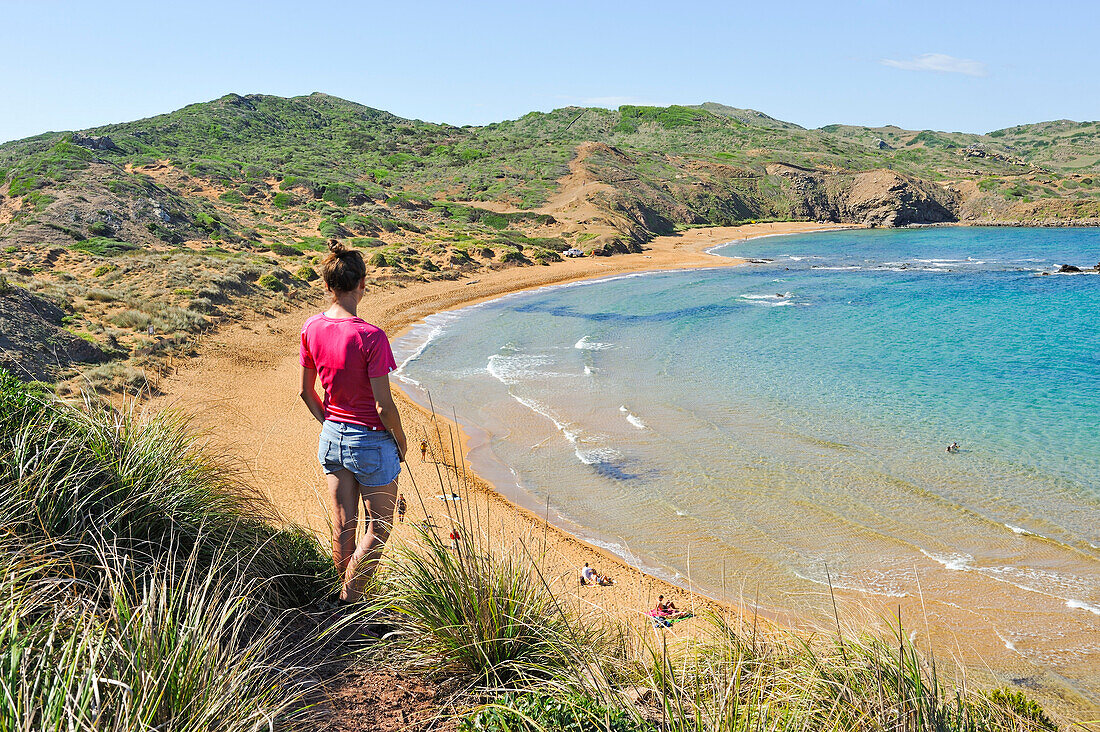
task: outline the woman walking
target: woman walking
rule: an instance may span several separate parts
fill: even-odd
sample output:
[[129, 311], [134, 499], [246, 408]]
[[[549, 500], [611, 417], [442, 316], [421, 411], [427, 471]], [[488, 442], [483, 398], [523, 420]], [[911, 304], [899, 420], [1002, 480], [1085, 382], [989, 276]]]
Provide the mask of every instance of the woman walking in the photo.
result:
[[[385, 332], [357, 317], [357, 307], [364, 294], [366, 268], [361, 254], [333, 240], [321, 265], [323, 280], [333, 302], [326, 311], [308, 319], [302, 328], [300, 357], [301, 373], [300, 395], [315, 418], [323, 424], [317, 455], [326, 475], [333, 520], [333, 557], [343, 581], [340, 599], [348, 603], [358, 600], [378, 561], [390, 532], [397, 489], [397, 478], [406, 450], [406, 440], [390, 388], [388, 373], [397, 368]], [[356, 543], [359, 501], [362, 501], [367, 525], [363, 537]], [[323, 399], [318, 396], [315, 386], [319, 377], [323, 391]]]

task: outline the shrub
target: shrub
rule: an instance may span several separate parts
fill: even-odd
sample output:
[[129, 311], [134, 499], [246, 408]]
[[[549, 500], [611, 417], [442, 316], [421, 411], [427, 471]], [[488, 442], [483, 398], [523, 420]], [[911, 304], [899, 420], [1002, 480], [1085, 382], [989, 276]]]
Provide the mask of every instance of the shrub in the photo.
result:
[[111, 272], [117, 271], [118, 267], [114, 264], [107, 263], [97, 266], [93, 271], [93, 277], [99, 278]]
[[99, 221], [91, 223], [88, 227], [88, 231], [91, 236], [102, 237], [110, 237], [115, 233], [113, 228], [105, 222]]
[[293, 195], [285, 192], [281, 192], [273, 196], [272, 203], [276, 208], [285, 209], [297, 204], [297, 201]]
[[504, 252], [501, 256], [499, 261], [503, 263], [510, 263], [525, 264], [529, 263], [529, 261], [520, 250], [512, 249]]
[[114, 256], [134, 251], [139, 248], [134, 245], [126, 242], [99, 237], [94, 237], [69, 245], [70, 249], [84, 252], [98, 256]]
[[243, 273], [231, 272], [223, 275], [216, 276], [211, 279], [211, 285], [209, 289], [213, 291], [211, 294], [206, 291], [200, 290], [199, 294], [203, 296], [210, 297], [216, 301], [220, 298], [224, 298], [224, 292], [232, 292], [240, 294], [248, 293], [250, 287]]
[[294, 274], [299, 279], [304, 281], [311, 282], [319, 278], [319, 274], [310, 266], [304, 265]]
[[195, 311], [177, 307], [169, 307], [160, 312], [151, 322], [157, 332], [169, 334], [179, 332], [196, 332], [206, 325], [206, 319], [202, 314]]
[[462, 732], [637, 732], [655, 730], [654, 726], [633, 718], [623, 710], [604, 706], [587, 696], [575, 693], [554, 695], [531, 692], [518, 693], [510, 692], [499, 697], [476, 711], [465, 716], [459, 723], [458, 730]]
[[297, 256], [301, 255], [301, 251], [291, 246], [289, 246], [278, 242], [267, 245], [268, 250], [280, 256]]
[[491, 213], [482, 216], [480, 221], [484, 224], [495, 229], [502, 230], [508, 227], [508, 220], [504, 215]]
[[85, 298], [92, 301], [103, 302], [112, 302], [120, 299], [120, 294], [113, 290], [95, 288], [87, 291], [84, 295]]
[[216, 232], [221, 226], [221, 222], [215, 216], [199, 210], [194, 217], [194, 222], [197, 227], [209, 232]]
[[490, 259], [495, 256], [495, 252], [492, 248], [485, 246], [487, 247], [481, 247], [479, 251], [480, 256]]
[[258, 280], [257, 283], [262, 288], [275, 292], [283, 292], [287, 290], [286, 286], [276, 274], [272, 272], [264, 273]]
[[368, 264], [373, 267], [384, 267], [388, 264], [386, 256], [381, 252], [375, 252], [369, 259]]
[[235, 190], [227, 190], [219, 196], [219, 200], [232, 204], [241, 204], [246, 202], [246, 199], [241, 194], [241, 193]]
[[134, 309], [127, 309], [110, 317], [110, 321], [117, 326], [122, 328], [138, 330], [146, 330], [152, 321], [152, 317], [147, 314]]
[[381, 239], [370, 237], [355, 237], [350, 240], [351, 244], [356, 247], [365, 247], [369, 248], [383, 246], [387, 243]]
[[424, 270], [432, 272], [438, 272], [440, 268], [433, 262], [429, 259], [424, 259], [420, 266]]
[[1006, 688], [993, 689], [989, 696], [990, 700], [995, 704], [1009, 710], [1018, 717], [1033, 723], [1042, 729], [1057, 732], [1057, 726], [1046, 714], [1041, 705], [1027, 697], [1022, 692]]
[[217, 311], [217, 308], [213, 301], [209, 298], [203, 297], [196, 297], [190, 301], [188, 307], [192, 310], [201, 313], [213, 313]]
[[349, 186], [341, 184], [331, 184], [326, 186], [322, 196], [322, 200], [332, 203], [337, 206], [344, 207], [348, 206], [350, 197], [354, 194], [354, 190]]
[[325, 219], [318, 224], [318, 231], [324, 239], [340, 238], [345, 238], [349, 233], [347, 229], [337, 221], [330, 219]]
[[555, 251], [548, 249], [537, 249], [532, 257], [541, 263], [558, 262], [562, 261], [562, 257]]
[[150, 391], [150, 385], [145, 374], [141, 371], [121, 363], [113, 362], [102, 364], [84, 372], [82, 375], [92, 390], [102, 392], [114, 392], [123, 391], [133, 394], [144, 393]]

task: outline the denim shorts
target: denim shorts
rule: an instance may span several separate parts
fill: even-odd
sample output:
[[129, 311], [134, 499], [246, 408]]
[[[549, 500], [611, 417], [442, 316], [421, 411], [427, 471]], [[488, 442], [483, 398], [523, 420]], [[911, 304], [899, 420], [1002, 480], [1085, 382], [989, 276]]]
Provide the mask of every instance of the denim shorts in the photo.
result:
[[325, 421], [319, 438], [318, 457], [326, 475], [345, 469], [353, 473], [360, 485], [367, 487], [379, 487], [387, 485], [396, 479], [400, 471], [400, 460], [396, 442], [387, 430], [376, 430], [360, 425], [330, 421]]

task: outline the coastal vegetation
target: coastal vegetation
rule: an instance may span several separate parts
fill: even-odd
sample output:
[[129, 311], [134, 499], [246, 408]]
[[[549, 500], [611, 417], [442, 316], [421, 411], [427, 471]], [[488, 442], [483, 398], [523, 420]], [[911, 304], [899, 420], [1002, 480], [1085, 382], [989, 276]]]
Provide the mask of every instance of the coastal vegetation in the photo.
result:
[[[388, 555], [377, 586], [360, 609], [342, 615], [320, 610], [337, 583], [330, 561], [310, 534], [283, 524], [226, 461], [191, 433], [185, 421], [170, 415], [148, 417], [93, 401], [63, 403], [47, 390], [0, 372], [0, 584], [2, 659], [0, 667], [0, 729], [205, 730], [315, 729], [341, 713], [327, 696], [345, 680], [340, 669], [369, 668], [376, 674], [414, 673], [433, 689], [422, 730], [457, 724], [463, 730], [989, 730], [1053, 730], [1054, 724], [1037, 704], [1015, 690], [979, 691], [914, 647], [900, 625], [886, 638], [843, 632], [791, 633], [744, 616], [719, 614], [697, 619], [697, 633], [674, 634], [589, 613], [544, 581], [537, 544], [489, 536], [490, 517], [455, 511], [465, 536], [458, 552], [444, 546], [430, 531]], [[381, 639], [362, 635], [381, 618], [388, 628]]]
[[[696, 106], [596, 108], [568, 107], [477, 127], [426, 123], [318, 93], [296, 98], [232, 94], [160, 116], [78, 132], [49, 133], [0, 145], [0, 269], [12, 284], [62, 309], [67, 322], [53, 324], [79, 334], [109, 359], [148, 375], [143, 381], [97, 378], [97, 389], [121, 391], [144, 388], [175, 359], [190, 353], [189, 338], [240, 314], [289, 310], [316, 290], [309, 277], [328, 238], [344, 239], [372, 251], [372, 288], [473, 277], [481, 270], [553, 264], [567, 248], [602, 255], [639, 251], [651, 237], [691, 227], [760, 221], [821, 220], [885, 225], [954, 221], [1017, 223], [1097, 220], [1100, 215], [1100, 129], [1095, 122], [1056, 121], [1008, 128], [985, 135], [836, 125], [810, 130], [757, 112], [711, 103]], [[37, 370], [26, 377], [60, 382], [104, 368], [97, 360]], [[32, 348], [13, 325], [16, 353]]]

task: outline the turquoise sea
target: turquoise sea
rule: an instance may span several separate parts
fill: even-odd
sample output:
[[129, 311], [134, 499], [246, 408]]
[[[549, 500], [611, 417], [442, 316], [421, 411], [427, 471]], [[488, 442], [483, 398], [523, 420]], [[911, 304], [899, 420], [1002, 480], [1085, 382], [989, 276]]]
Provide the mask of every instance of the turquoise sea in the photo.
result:
[[1100, 275], [1043, 275], [1065, 262], [1089, 267], [1100, 261], [1100, 229], [937, 229], [834, 232], [758, 239], [717, 248], [713, 254], [757, 259], [744, 267], [645, 274], [536, 290], [429, 318], [396, 343], [401, 376], [412, 391], [429, 391], [437, 408], [454, 412], [476, 438], [472, 464], [514, 499], [535, 509], [549, 505], [557, 523], [651, 571], [726, 600], [754, 599], [770, 610], [813, 616], [827, 612], [829, 577], [848, 605], [861, 604], [880, 614], [916, 607], [922, 631], [975, 650], [1007, 674], [1060, 677], [1096, 698], [1100, 689], [1100, 426]]

